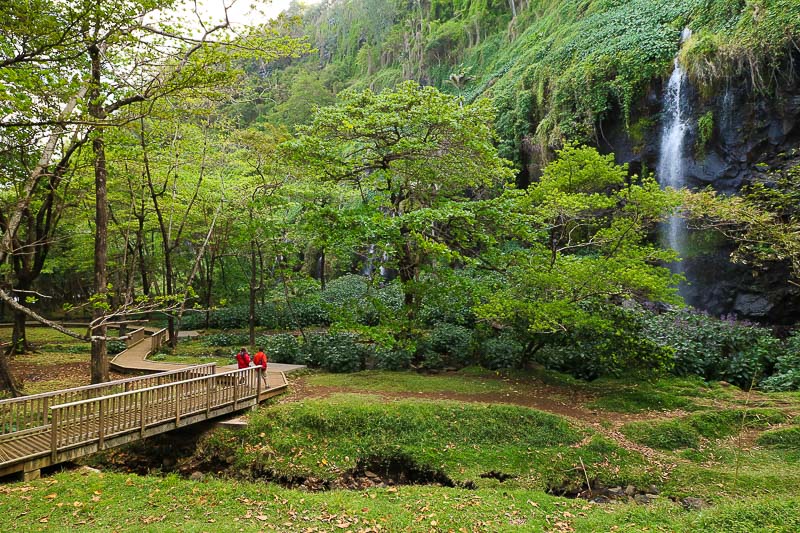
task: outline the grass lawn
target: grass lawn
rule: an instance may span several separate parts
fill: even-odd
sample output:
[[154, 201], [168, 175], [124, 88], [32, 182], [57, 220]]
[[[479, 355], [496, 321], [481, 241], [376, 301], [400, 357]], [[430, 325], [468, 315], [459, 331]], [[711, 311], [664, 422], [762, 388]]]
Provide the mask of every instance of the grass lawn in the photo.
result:
[[[474, 368], [461, 372], [429, 376], [408, 372], [367, 372], [351, 375], [314, 373], [294, 378], [290, 395], [271, 401], [250, 414], [248, 427], [240, 431], [216, 430], [201, 439], [192, 456], [178, 461], [203, 477], [195, 480], [169, 473], [140, 476], [102, 465], [99, 473], [71, 469], [29, 483], [15, 482], [0, 486], [0, 530], [41, 531], [93, 530], [116, 531], [605, 531], [800, 531], [800, 449], [798, 442], [800, 396], [752, 393], [755, 407], [742, 407], [743, 392], [694, 380], [670, 378], [640, 384], [626, 379], [587, 383], [540, 372], [499, 375]], [[610, 486], [656, 486], [661, 493], [648, 505], [626, 502], [598, 503], [549, 495], [548, 487], [583, 483], [585, 478]], [[341, 488], [339, 482], [349, 473], [389, 465], [393, 459], [437, 475], [437, 484]], [[583, 400], [568, 416], [530, 408], [523, 399], [536, 393]], [[708, 508], [689, 511], [679, 501], [686, 497], [700, 498]], [[315, 491], [294, 488], [311, 479], [331, 490]]]

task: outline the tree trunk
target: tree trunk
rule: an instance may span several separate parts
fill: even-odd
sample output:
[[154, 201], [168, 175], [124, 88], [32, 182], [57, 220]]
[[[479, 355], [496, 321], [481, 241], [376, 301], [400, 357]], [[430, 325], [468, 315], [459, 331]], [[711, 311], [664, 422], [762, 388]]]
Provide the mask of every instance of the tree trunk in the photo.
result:
[[136, 242], [136, 246], [138, 257], [139, 268], [142, 286], [142, 292], [145, 297], [150, 296], [150, 285], [147, 268], [145, 249], [144, 222], [144, 216], [138, 217], [138, 224]]
[[21, 395], [21, 391], [18, 384], [11, 371], [9, 363], [9, 355], [6, 354], [4, 350], [0, 350], [0, 387], [4, 390], [8, 391], [13, 397], [17, 397]]
[[[95, 180], [95, 236], [94, 261], [95, 301], [92, 310], [92, 316], [94, 320], [102, 319], [106, 311], [108, 285], [107, 276], [107, 243], [108, 229], [107, 174], [103, 133], [99, 128], [93, 141]], [[91, 380], [92, 384], [109, 381], [109, 369], [105, 336], [106, 328], [103, 324], [92, 329], [91, 358]], [[101, 55], [97, 45], [91, 45], [88, 50], [91, 59], [92, 79], [88, 109], [91, 116], [97, 119], [106, 118], [100, 99], [101, 73]]]
[[30, 346], [27, 341], [26, 328], [26, 320], [27, 316], [21, 311], [14, 311], [14, 326], [12, 336], [11, 344], [7, 352], [8, 355], [12, 355], [25, 354], [30, 350]]
[[256, 258], [256, 242], [251, 240], [251, 259], [250, 264], [251, 271], [250, 275], [249, 300], [249, 343], [251, 347], [255, 348], [255, 309], [257, 285]]
[[206, 307], [205, 314], [205, 329], [209, 329], [210, 317], [210, 310], [212, 303], [213, 276], [216, 257], [216, 252], [213, 251], [207, 263], [206, 274], [206, 290], [205, 307]]
[[410, 286], [412, 281], [416, 279], [418, 264], [418, 260], [412, 248], [412, 244], [409, 242], [410, 236], [409, 237], [410, 230], [404, 227], [399, 231], [405, 240], [402, 247], [402, 252], [399, 258], [398, 265], [398, 273], [403, 286], [404, 296], [404, 304], [409, 317], [413, 317], [415, 298]]
[[319, 265], [319, 278], [321, 287], [321, 291], [324, 291], [326, 287], [326, 275], [325, 271], [326, 265], [326, 260], [325, 249], [323, 248], [320, 252], [318, 261]]
[[[107, 171], [102, 133], [92, 141], [95, 155], [95, 187], [96, 201], [94, 261], [95, 295], [98, 299], [93, 306], [92, 318], [96, 320], [103, 317], [106, 310], [103, 305], [107, 300], [107, 242], [108, 220], [107, 191]], [[92, 329], [92, 336], [102, 338], [93, 338], [91, 346], [91, 383], [101, 383], [109, 380], [109, 369], [105, 336], [106, 332], [106, 326], [102, 325]]]
[[[173, 269], [171, 259], [170, 251], [165, 253], [164, 263], [165, 265], [165, 277], [166, 293], [170, 299], [174, 294], [173, 288]], [[168, 316], [168, 339], [170, 347], [174, 349], [177, 345], [177, 337], [175, 325], [175, 317], [170, 313]]]

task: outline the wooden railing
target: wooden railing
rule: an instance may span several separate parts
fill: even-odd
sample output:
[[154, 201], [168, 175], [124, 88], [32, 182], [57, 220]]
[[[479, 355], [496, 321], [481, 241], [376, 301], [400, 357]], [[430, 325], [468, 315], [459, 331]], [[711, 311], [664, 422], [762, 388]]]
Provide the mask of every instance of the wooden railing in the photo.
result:
[[167, 337], [167, 328], [163, 328], [152, 334], [151, 338], [151, 345], [150, 354], [154, 354], [160, 349]]
[[207, 417], [213, 411], [230, 405], [235, 411], [240, 403], [258, 399], [261, 392], [261, 380], [257, 367], [241, 369], [107, 396], [51, 406], [51, 451], [53, 462], [57, 457], [58, 452], [70, 448], [97, 443], [98, 449], [103, 449], [105, 440], [121, 435], [139, 432], [143, 437], [146, 429], [152, 426], [173, 422], [177, 428], [183, 418], [204, 413]]
[[146, 330], [143, 328], [139, 328], [134, 330], [129, 334], [129, 338], [126, 341], [126, 346], [130, 347], [137, 343], [146, 337]]
[[160, 373], [51, 392], [4, 400], [0, 401], [0, 442], [11, 435], [18, 436], [21, 431], [34, 430], [48, 425], [51, 406], [84, 401], [94, 398], [143, 389], [179, 381], [183, 381], [204, 376], [214, 375], [216, 363], [209, 363]]

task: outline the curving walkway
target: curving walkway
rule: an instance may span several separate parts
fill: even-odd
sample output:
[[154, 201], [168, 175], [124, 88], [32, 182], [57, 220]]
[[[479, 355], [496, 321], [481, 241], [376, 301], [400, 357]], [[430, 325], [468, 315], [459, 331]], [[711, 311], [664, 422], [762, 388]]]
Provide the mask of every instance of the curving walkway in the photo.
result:
[[[163, 372], [195, 366], [190, 364], [153, 361], [148, 359], [149, 355], [158, 350], [166, 339], [166, 330], [146, 327], [138, 329], [131, 333], [131, 338], [128, 342], [128, 347], [110, 361], [111, 368], [120, 372]], [[269, 363], [267, 372], [270, 387], [279, 386], [285, 379], [282, 374], [305, 368], [305, 366], [279, 363]], [[180, 331], [177, 336], [180, 338], [200, 336], [197, 331]], [[218, 366], [218, 372], [223, 372], [236, 369], [237, 364]]]

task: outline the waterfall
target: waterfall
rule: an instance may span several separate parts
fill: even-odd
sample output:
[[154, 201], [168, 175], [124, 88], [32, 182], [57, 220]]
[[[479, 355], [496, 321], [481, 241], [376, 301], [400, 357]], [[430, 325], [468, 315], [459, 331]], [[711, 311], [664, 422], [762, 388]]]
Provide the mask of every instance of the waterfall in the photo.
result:
[[366, 260], [361, 272], [362, 276], [370, 277], [374, 270], [375, 246], [374, 244], [370, 244], [366, 256]]
[[[674, 60], [674, 68], [663, 96], [663, 120], [659, 159], [657, 167], [657, 176], [662, 187], [682, 188], [686, 186], [685, 172], [686, 168], [685, 152], [686, 136], [689, 129], [689, 106], [685, 95], [686, 75], [680, 64], [677, 54]], [[688, 247], [688, 233], [684, 220], [678, 216], [672, 216], [661, 231], [663, 244], [675, 250], [683, 259]], [[681, 36], [681, 43], [691, 36], [691, 29], [685, 28]], [[672, 268], [675, 273], [683, 273], [683, 266], [679, 263]]]

